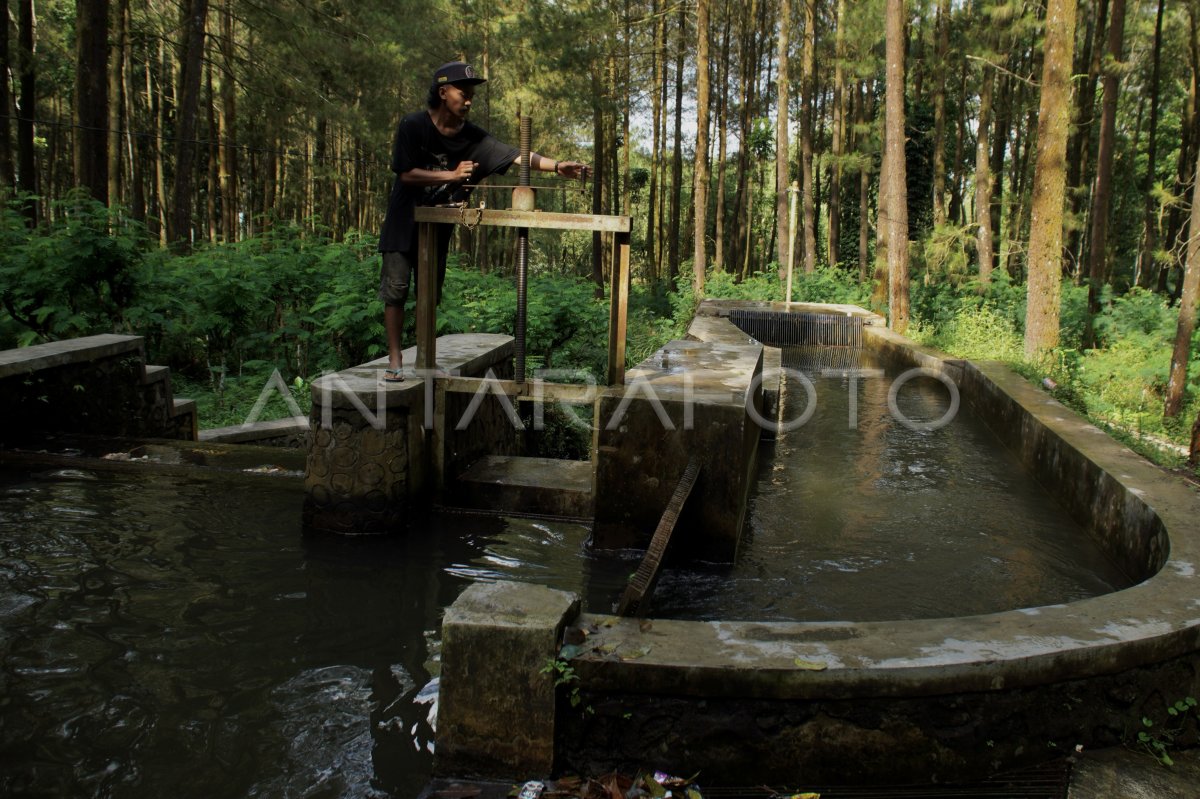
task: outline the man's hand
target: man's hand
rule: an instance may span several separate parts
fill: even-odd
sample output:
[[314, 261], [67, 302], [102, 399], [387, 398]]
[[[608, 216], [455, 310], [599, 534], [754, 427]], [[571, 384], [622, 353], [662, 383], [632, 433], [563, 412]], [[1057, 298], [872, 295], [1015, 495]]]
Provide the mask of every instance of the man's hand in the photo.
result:
[[558, 175], [569, 178], [578, 179], [585, 179], [590, 176], [591, 172], [590, 166], [579, 162], [569, 161], [558, 162], [556, 171]]
[[471, 161], [461, 161], [451, 173], [452, 176], [448, 182], [459, 182], [464, 183], [470, 181], [475, 170], [478, 168], [479, 164]]

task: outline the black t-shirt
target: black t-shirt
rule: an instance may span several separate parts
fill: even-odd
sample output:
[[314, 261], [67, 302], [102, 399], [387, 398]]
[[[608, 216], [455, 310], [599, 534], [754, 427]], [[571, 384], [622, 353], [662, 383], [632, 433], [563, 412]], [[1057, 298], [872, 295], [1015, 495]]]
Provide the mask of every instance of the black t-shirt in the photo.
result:
[[461, 185], [405, 186], [400, 179], [401, 174], [415, 168], [437, 171], [453, 171], [461, 161], [473, 161], [480, 165], [473, 175], [477, 182], [494, 173], [504, 173], [519, 153], [518, 149], [497, 140], [481, 128], [468, 121], [456, 135], [449, 137], [442, 135], [426, 110], [404, 116], [399, 124], [394, 141], [391, 169], [396, 175], [389, 198], [387, 213], [380, 235], [379, 250], [383, 252], [407, 252], [416, 244], [416, 228], [413, 209], [416, 205], [429, 206], [464, 201], [470, 189]]

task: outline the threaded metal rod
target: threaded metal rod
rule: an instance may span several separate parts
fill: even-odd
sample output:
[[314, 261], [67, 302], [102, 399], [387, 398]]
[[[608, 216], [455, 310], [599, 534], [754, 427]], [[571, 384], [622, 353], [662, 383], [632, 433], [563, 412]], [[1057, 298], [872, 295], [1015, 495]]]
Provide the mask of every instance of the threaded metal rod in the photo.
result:
[[[528, 228], [517, 228], [517, 262], [516, 276], [517, 304], [514, 337], [515, 381], [520, 384], [525, 380], [527, 300], [528, 238]], [[528, 187], [530, 183], [531, 137], [531, 117], [522, 115], [520, 119], [519, 134], [520, 165], [518, 180], [519, 187]]]

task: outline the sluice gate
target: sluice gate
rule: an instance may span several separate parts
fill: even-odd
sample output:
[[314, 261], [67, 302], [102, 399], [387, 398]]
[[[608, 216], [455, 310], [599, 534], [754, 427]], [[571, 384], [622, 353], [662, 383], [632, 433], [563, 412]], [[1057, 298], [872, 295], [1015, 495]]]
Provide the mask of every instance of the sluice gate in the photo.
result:
[[865, 321], [861, 316], [821, 313], [793, 313], [770, 310], [746, 309], [732, 309], [729, 315], [730, 321], [741, 330], [764, 344], [779, 347], [803, 345], [814, 345], [858, 348], [862, 346], [862, 329]]
[[730, 321], [739, 329], [766, 345], [783, 349], [782, 366], [786, 368], [820, 371], [826, 369], [856, 369], [863, 365], [862, 352], [864, 317], [842, 314], [804, 312], [798, 313], [753, 309], [733, 309], [729, 315]]

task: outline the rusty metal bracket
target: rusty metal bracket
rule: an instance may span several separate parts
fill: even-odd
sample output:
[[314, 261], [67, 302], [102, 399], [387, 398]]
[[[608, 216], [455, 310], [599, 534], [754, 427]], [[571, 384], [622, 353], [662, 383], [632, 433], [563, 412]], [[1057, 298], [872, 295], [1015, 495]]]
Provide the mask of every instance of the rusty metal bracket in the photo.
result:
[[617, 616], [634, 616], [640, 614], [656, 583], [679, 516], [696, 483], [701, 467], [699, 459], [694, 456], [689, 462], [674, 491], [661, 518], [641, 564], [623, 593], [617, 608]]

